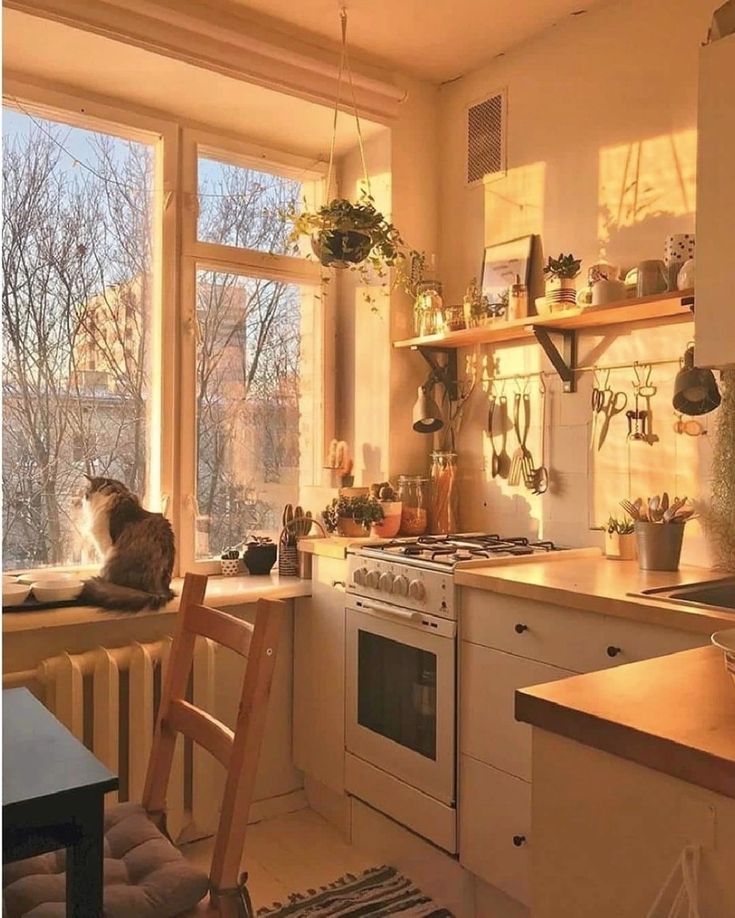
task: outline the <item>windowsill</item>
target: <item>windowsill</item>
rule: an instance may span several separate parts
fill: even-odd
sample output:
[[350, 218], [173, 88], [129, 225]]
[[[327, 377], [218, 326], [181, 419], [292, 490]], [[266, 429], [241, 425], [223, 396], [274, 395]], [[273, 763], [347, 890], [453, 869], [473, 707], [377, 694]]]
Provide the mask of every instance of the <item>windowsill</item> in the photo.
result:
[[[130, 612], [103, 609], [87, 606], [70, 606], [39, 611], [17, 612], [4, 613], [2, 617], [3, 634], [91, 623], [108, 622], [118, 620], [133, 620], [176, 613], [179, 607], [179, 599], [184, 579], [178, 578], [172, 581], [172, 588], [178, 595], [162, 609]], [[245, 575], [232, 577], [213, 576], [209, 578], [205, 600], [210, 605], [219, 608], [257, 602], [259, 598], [278, 599], [289, 599], [311, 595], [311, 581], [292, 577], [281, 577], [276, 573], [262, 576]]]

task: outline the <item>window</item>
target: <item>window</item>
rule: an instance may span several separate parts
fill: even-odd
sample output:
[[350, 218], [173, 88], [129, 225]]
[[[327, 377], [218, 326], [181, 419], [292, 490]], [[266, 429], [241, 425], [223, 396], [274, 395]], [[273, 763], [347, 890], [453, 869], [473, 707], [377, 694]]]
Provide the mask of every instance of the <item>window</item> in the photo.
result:
[[[24, 85], [24, 101], [4, 116], [3, 357], [3, 545], [5, 570], [97, 563], [81, 512], [85, 473], [122, 479], [150, 510], [164, 510], [175, 528], [178, 572], [215, 570], [220, 552], [253, 532], [278, 535], [283, 504], [303, 502], [303, 487], [318, 484], [325, 437], [325, 371], [329, 342], [319, 268], [288, 240], [290, 228], [284, 213], [303, 199], [317, 201], [323, 174], [291, 154], [275, 154], [148, 116]], [[49, 98], [69, 108], [50, 110]], [[14, 98], [13, 79], [4, 88]]]
[[[80, 515], [84, 474], [118, 477], [139, 495], [146, 495], [148, 466], [152, 223], [153, 146], [5, 109], [3, 115], [3, 334], [3, 551], [5, 569], [79, 563], [86, 560]], [[126, 321], [133, 333], [126, 340]]]

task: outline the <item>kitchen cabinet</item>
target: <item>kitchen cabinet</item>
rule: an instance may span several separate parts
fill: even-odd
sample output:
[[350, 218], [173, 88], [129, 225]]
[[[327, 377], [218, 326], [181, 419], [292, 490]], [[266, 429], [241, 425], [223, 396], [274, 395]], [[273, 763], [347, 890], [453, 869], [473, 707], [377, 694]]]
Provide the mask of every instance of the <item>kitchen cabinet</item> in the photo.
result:
[[460, 755], [460, 793], [463, 798], [472, 800], [472, 805], [466, 809], [460, 822], [460, 864], [472, 873], [484, 879], [513, 898], [527, 905], [530, 901], [531, 784], [519, 778], [505, 773], [465, 755]]
[[698, 115], [698, 165], [697, 169], [695, 354], [697, 365], [718, 367], [735, 365], [735, 310], [732, 304], [732, 253], [735, 243], [735, 103], [732, 88], [735, 83], [735, 35], [730, 35], [701, 49]]
[[704, 635], [592, 612], [584, 612], [534, 600], [464, 587], [460, 593], [459, 710], [460, 781], [458, 798], [460, 863], [479, 878], [528, 905], [530, 861], [528, 851], [532, 849], [530, 818], [531, 772], [531, 727], [515, 720], [515, 693], [518, 689], [706, 645], [709, 639]]
[[338, 794], [344, 793], [345, 745], [344, 739], [345, 709], [345, 600], [344, 585], [347, 574], [347, 561], [314, 555], [313, 561], [312, 595], [297, 601], [294, 626], [294, 698], [293, 757], [295, 766]]

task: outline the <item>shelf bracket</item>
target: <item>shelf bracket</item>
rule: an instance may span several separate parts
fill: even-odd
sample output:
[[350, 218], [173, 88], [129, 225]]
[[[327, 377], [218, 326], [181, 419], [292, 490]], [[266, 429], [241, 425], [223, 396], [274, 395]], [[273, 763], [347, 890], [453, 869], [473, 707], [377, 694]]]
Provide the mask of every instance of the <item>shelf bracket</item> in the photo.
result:
[[561, 350], [552, 338], [549, 329], [538, 325], [533, 325], [532, 330], [537, 341], [552, 364], [563, 383], [563, 392], [568, 393], [576, 392], [577, 336], [576, 330], [568, 329], [555, 330], [555, 333], [561, 336]]
[[[418, 350], [433, 372], [435, 380], [443, 385], [451, 402], [459, 399], [457, 349], [419, 345], [412, 349]], [[443, 355], [446, 360], [442, 363], [438, 362], [435, 355]]]

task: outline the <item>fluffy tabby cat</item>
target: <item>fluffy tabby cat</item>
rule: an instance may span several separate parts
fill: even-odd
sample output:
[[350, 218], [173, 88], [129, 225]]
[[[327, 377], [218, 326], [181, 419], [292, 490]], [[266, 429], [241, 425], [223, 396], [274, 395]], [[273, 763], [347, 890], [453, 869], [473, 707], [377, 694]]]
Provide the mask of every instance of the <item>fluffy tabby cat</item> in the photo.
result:
[[145, 510], [137, 497], [121, 482], [111, 478], [86, 476], [89, 483], [83, 501], [90, 533], [104, 562], [100, 575], [87, 581], [81, 598], [89, 604], [110, 608], [135, 611], [147, 608], [159, 608], [175, 596], [170, 587], [175, 554], [174, 535], [169, 521], [161, 514]]

